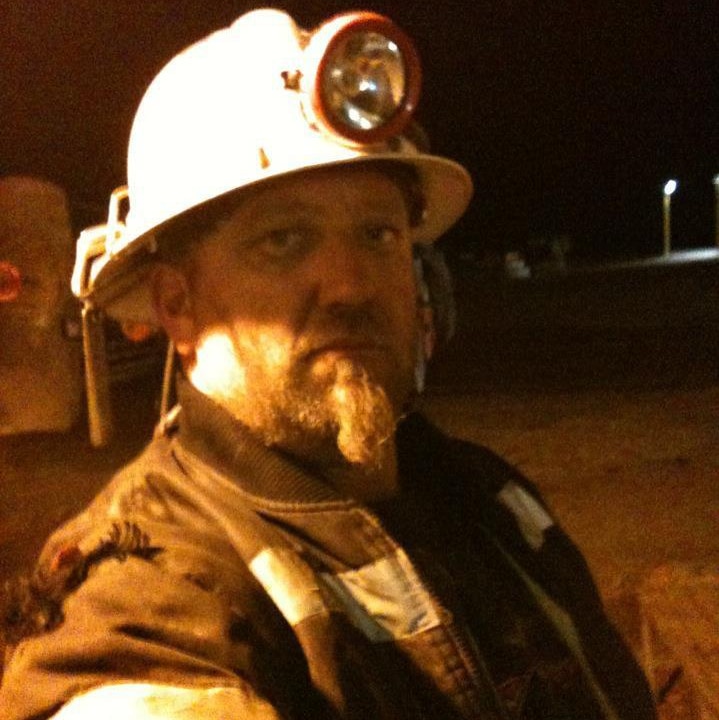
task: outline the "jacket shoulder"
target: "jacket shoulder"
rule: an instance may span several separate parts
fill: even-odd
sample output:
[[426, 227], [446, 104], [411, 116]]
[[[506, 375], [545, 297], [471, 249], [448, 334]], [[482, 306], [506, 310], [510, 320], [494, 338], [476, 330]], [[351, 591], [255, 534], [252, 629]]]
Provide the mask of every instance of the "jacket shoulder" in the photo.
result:
[[37, 716], [67, 701], [78, 692], [117, 682], [158, 682], [189, 687], [240, 687], [239, 676], [254, 682], [257, 665], [249, 661], [261, 649], [276, 655], [278, 638], [282, 640], [285, 656], [291, 655], [286, 627], [217, 522], [181, 489], [188, 479], [173, 455], [172, 442], [161, 439], [153, 441], [140, 456], [120, 470], [84, 511], [56, 531], [48, 541], [33, 573], [19, 582], [6, 610], [5, 634], [9, 641], [8, 663], [0, 696], [0, 703], [20, 717]]

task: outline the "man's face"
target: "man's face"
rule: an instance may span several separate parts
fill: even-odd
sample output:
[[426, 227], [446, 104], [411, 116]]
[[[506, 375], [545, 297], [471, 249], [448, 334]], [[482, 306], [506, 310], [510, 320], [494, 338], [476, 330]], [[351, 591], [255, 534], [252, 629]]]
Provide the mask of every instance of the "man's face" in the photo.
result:
[[190, 371], [192, 383], [226, 407], [268, 443], [313, 457], [340, 448], [347, 459], [360, 463], [373, 463], [372, 449], [393, 433], [395, 420], [412, 391], [417, 331], [417, 305], [408, 214], [402, 190], [388, 176], [370, 168], [344, 167], [279, 179], [248, 195], [232, 216], [196, 247], [188, 278], [194, 337]]

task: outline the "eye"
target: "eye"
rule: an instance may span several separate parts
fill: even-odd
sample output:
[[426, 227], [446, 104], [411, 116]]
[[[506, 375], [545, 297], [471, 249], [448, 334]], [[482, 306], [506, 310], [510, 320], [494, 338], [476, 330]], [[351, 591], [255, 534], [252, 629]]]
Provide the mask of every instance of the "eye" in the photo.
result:
[[289, 260], [300, 256], [309, 248], [311, 241], [311, 234], [304, 228], [281, 228], [264, 234], [255, 242], [255, 249], [265, 257], [271, 260]]
[[379, 249], [389, 249], [394, 247], [399, 244], [403, 233], [397, 228], [387, 223], [373, 223], [364, 227], [363, 232], [363, 239], [368, 246]]

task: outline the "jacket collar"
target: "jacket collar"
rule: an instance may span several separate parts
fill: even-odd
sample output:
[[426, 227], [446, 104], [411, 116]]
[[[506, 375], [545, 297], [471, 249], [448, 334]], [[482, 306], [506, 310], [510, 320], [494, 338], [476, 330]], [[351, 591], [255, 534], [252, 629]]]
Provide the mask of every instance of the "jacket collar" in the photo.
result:
[[201, 460], [232, 478], [247, 493], [259, 500], [294, 505], [335, 505], [346, 506], [355, 504], [335, 491], [315, 469], [305, 466], [296, 458], [276, 448], [269, 448], [253, 435], [248, 428], [217, 403], [199, 391], [185, 377], [177, 380], [177, 394], [180, 407], [177, 438], [183, 448], [195, 455]]

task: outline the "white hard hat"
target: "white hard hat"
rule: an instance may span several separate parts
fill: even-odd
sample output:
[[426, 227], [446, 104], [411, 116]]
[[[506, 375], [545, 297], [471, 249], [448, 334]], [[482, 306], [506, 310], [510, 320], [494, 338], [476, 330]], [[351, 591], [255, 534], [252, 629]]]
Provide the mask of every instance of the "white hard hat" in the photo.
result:
[[128, 155], [129, 212], [125, 222], [107, 231], [105, 253], [96, 253], [88, 273], [85, 294], [118, 319], [152, 321], [151, 305], [142, 278], [149, 256], [156, 248], [156, 231], [174, 218], [206, 202], [271, 178], [321, 167], [378, 160], [393, 160], [416, 168], [424, 200], [424, 215], [415, 229], [415, 242], [431, 242], [448, 229], [466, 209], [473, 190], [468, 171], [452, 160], [424, 153], [403, 134], [419, 94], [419, 64], [409, 39], [387, 19], [374, 13], [351, 13], [338, 16], [311, 33], [300, 29], [289, 15], [281, 11], [265, 9], [245, 14], [229, 27], [216, 32], [181, 52], [164, 67], [149, 87], [139, 107], [132, 127]]

